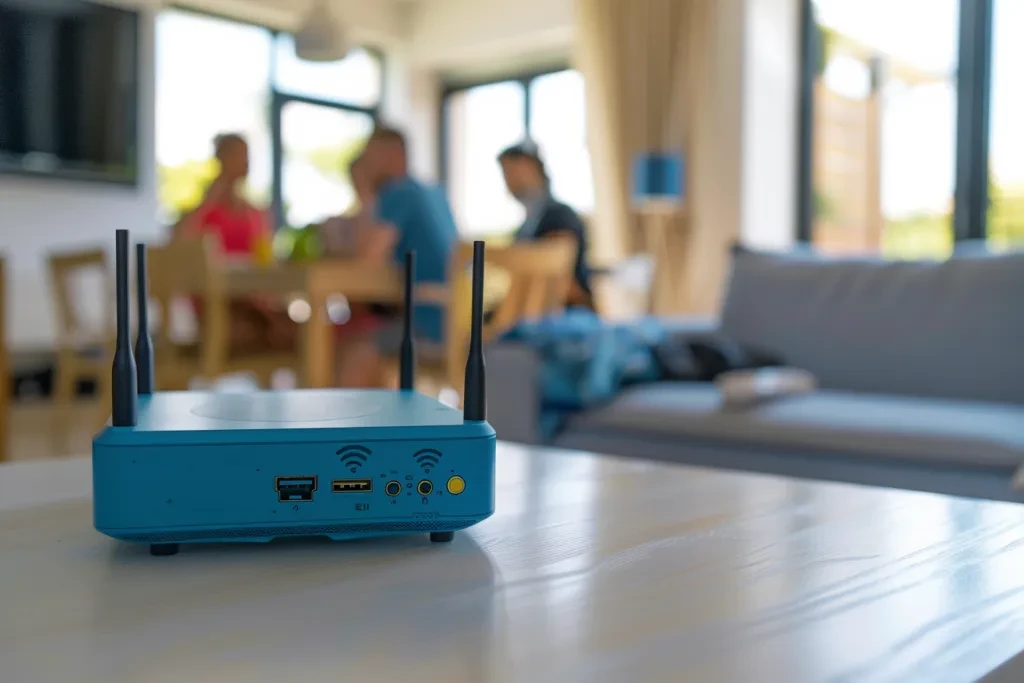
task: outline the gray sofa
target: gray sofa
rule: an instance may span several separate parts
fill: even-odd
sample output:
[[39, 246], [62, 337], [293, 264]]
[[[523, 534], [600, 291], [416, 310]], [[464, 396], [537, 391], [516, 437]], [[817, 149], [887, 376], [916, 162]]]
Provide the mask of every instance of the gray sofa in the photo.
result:
[[[716, 386], [700, 382], [661, 382], [628, 388], [609, 404], [571, 418], [554, 445], [625, 456], [1024, 502], [1024, 253], [997, 255], [971, 253], [940, 262], [889, 262], [872, 259], [830, 259], [809, 253], [767, 254], [737, 249], [719, 321], [681, 321], [673, 324], [679, 333], [713, 333], [774, 355], [815, 375], [821, 390], [742, 410], [724, 409]], [[491, 420], [501, 438], [536, 444], [537, 360], [523, 347], [499, 345], [488, 351]]]

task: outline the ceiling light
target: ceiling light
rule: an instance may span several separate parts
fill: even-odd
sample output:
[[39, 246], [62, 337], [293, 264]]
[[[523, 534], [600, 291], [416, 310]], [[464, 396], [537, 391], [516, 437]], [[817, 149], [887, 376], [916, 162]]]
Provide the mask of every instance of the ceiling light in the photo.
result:
[[317, 62], [329, 62], [341, 60], [348, 54], [350, 46], [340, 24], [333, 15], [328, 0], [316, 0], [301, 27], [294, 35], [296, 54], [302, 60]]

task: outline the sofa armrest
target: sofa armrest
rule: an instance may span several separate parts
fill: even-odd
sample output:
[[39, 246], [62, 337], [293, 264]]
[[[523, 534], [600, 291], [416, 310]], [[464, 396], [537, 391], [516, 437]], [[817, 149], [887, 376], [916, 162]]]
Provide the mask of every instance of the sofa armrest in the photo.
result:
[[540, 362], [534, 351], [525, 345], [508, 342], [502, 342], [487, 346], [486, 354], [488, 421], [495, 429], [498, 439], [527, 444], [537, 444], [541, 442], [539, 431], [540, 404], [541, 400], [539, 384]]

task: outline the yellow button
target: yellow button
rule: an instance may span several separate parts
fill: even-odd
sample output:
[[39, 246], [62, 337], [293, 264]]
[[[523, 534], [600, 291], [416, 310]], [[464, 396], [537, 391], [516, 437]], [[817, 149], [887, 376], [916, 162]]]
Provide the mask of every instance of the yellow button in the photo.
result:
[[465, 489], [465, 482], [463, 478], [457, 475], [450, 478], [447, 483], [447, 490], [450, 494], [455, 495], [461, 494]]

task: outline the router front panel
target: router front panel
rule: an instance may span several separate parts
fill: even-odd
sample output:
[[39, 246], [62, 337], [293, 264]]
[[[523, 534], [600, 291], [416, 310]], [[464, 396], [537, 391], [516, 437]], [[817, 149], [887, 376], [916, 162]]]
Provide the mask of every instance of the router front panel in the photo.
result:
[[95, 444], [93, 458], [95, 527], [111, 537], [141, 542], [164, 543], [182, 541], [269, 540], [277, 536], [320, 535], [341, 538], [398, 533], [457, 530], [481, 521], [493, 512], [495, 436], [486, 424], [466, 427], [476, 435], [465, 438], [347, 442], [342, 441], [178, 446]]

